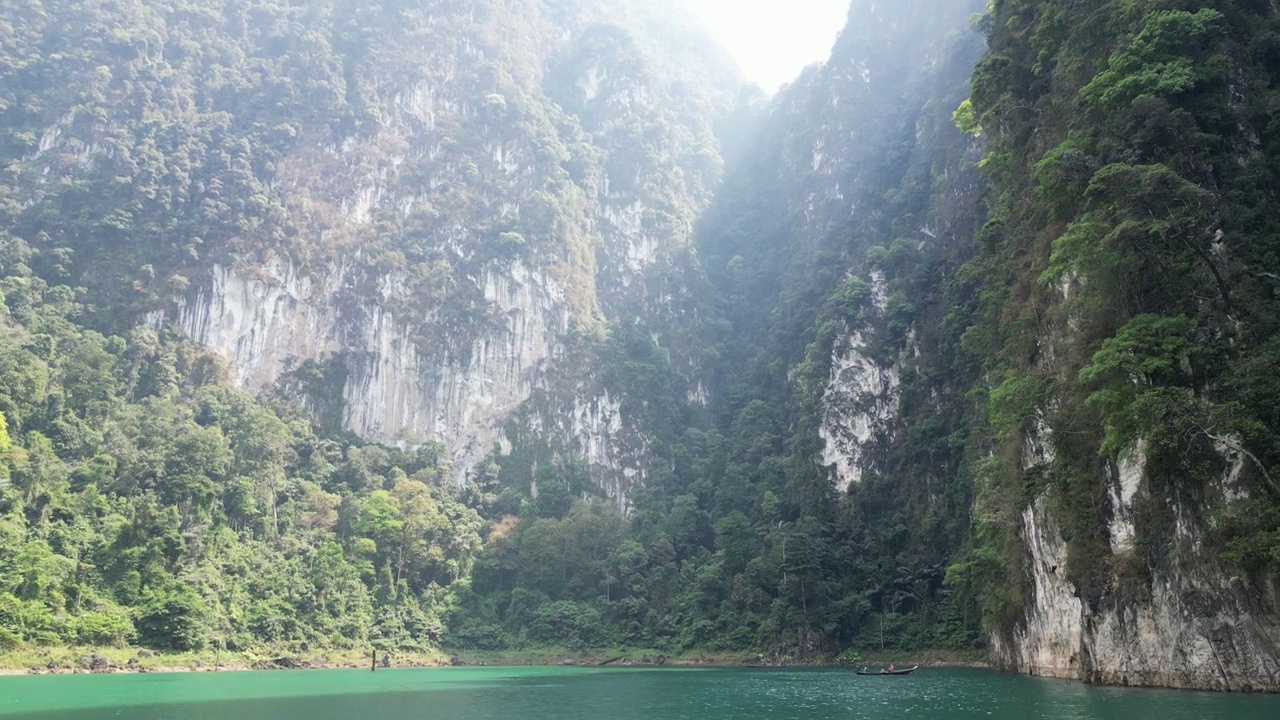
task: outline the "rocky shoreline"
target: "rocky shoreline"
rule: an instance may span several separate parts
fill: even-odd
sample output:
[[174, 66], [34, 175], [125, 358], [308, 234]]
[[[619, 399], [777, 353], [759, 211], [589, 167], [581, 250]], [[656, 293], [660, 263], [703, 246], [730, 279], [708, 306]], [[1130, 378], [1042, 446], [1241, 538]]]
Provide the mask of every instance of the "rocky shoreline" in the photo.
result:
[[[468, 667], [515, 667], [520, 666], [611, 667], [827, 667], [908, 662], [904, 656], [858, 658], [857, 662], [843, 662], [832, 656], [820, 656], [801, 660], [734, 654], [695, 652], [674, 656], [659, 652], [630, 654], [615, 650], [571, 651], [541, 650], [521, 652], [474, 654], [382, 653], [378, 654], [377, 669]], [[19, 662], [0, 656], [0, 675], [226, 672], [284, 670], [369, 669], [372, 663], [372, 655], [284, 654], [265, 657], [225, 656], [167, 656], [142, 649], [131, 652], [108, 649], [78, 653], [65, 649], [61, 652], [48, 651], [49, 659], [41, 663]], [[988, 662], [953, 656], [920, 653], [919, 659], [910, 661], [923, 667], [991, 667]]]

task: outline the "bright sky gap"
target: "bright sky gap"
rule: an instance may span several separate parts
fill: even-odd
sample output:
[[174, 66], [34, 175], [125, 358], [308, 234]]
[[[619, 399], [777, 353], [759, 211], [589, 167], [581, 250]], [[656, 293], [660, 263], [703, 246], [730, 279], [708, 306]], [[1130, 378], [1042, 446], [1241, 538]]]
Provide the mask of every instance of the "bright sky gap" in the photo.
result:
[[845, 22], [850, 0], [685, 0], [688, 6], [701, 17], [715, 39], [730, 53], [746, 76], [772, 93], [781, 85], [794, 79], [806, 65], [827, 59], [834, 41]]

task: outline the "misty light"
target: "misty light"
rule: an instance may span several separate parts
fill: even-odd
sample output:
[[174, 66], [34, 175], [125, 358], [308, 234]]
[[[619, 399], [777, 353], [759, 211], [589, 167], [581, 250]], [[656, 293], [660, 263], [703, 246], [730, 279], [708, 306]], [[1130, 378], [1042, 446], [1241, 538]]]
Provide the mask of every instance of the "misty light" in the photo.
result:
[[701, 17], [716, 40], [731, 54], [747, 77], [771, 92], [795, 78], [804, 67], [827, 58], [836, 37], [845, 22], [850, 0], [685, 0], [689, 7]]

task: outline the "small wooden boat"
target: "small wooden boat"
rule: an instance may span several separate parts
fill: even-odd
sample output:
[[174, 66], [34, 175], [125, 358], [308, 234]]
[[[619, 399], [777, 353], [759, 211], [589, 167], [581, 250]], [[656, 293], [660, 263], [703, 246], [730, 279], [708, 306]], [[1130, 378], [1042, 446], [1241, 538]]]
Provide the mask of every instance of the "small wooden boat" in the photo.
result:
[[918, 665], [909, 668], [892, 670], [883, 669], [876, 671], [870, 670], [865, 667], [855, 671], [857, 675], [866, 675], [870, 676], [885, 675], [909, 675], [917, 669]]

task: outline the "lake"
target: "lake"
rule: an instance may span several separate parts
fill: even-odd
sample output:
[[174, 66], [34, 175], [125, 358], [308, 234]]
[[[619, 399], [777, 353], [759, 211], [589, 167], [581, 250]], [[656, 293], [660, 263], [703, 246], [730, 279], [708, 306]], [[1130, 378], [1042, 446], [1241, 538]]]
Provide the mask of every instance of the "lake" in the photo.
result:
[[224, 718], [288, 720], [739, 720], [754, 718], [807, 720], [921, 718], [981, 718], [989, 720], [1120, 718], [1127, 720], [1203, 720], [1211, 718], [1242, 720], [1280, 719], [1280, 696], [1220, 694], [1140, 689], [1106, 688], [971, 669], [922, 669], [907, 677], [858, 677], [849, 669], [607, 668], [520, 667], [381, 670], [340, 670], [0, 677], [0, 718], [18, 717], [46, 720], [125, 718], [129, 720], [220, 720]]

